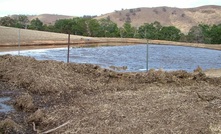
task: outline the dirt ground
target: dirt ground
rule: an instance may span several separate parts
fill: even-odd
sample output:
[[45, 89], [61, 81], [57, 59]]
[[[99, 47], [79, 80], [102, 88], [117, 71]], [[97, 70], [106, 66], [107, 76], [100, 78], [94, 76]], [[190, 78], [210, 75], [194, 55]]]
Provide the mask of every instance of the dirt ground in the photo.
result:
[[7, 113], [0, 113], [0, 133], [76, 133], [80, 134], [91, 133], [111, 133], [134, 134], [157, 134], [161, 133], [170, 134], [221, 134], [221, 77], [209, 77], [203, 72], [199, 69], [193, 73], [188, 73], [184, 71], [166, 72], [161, 70], [138, 73], [121, 73], [101, 68], [95, 65], [68, 63], [53, 61], [38, 61], [33, 58], [20, 56], [5, 55], [0, 57], [0, 97], [10, 97], [11, 100], [4, 103], [12, 106], [15, 109]]

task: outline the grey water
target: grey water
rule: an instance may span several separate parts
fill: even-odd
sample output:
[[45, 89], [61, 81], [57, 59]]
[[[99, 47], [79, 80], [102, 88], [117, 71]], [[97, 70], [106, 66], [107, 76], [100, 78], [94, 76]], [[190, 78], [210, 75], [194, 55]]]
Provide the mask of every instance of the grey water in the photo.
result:
[[[95, 64], [105, 68], [109, 68], [109, 66], [127, 66], [127, 70], [125, 71], [134, 72], [142, 71], [146, 70], [147, 56], [148, 51], [148, 69], [159, 69], [161, 68], [168, 71], [173, 70], [185, 70], [191, 72], [199, 66], [203, 69], [212, 69], [221, 68], [221, 51], [199, 48], [187, 47], [181, 46], [159, 45], [153, 45], [151, 44], [147, 46], [146, 44], [136, 44], [138, 45], [120, 46], [114, 46], [96, 47], [70, 48], [70, 62], [79, 63], [86, 63]], [[39, 60], [55, 60], [67, 62], [67, 48], [54, 48], [56, 49], [27, 50], [19, 52], [21, 55], [34, 57]], [[17, 55], [17, 52], [4, 52], [0, 53], [1, 54], [10, 54]]]
[[0, 97], [0, 113], [3, 112], [1, 113], [6, 113], [13, 110], [14, 109], [10, 106], [6, 104], [3, 104], [6, 102], [10, 100], [12, 98], [8, 97]]

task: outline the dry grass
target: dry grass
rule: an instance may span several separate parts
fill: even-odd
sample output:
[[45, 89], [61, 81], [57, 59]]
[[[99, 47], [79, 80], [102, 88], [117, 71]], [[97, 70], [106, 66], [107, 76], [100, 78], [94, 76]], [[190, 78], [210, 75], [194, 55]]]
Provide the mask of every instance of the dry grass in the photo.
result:
[[[21, 45], [29, 45], [36, 44], [34, 45], [43, 44], [54, 44], [58, 43], [62, 44], [63, 43], [67, 43], [67, 34], [62, 34], [49, 32], [45, 32], [33, 30], [20, 29], [20, 41]], [[0, 46], [2, 45], [7, 46], [14, 45], [18, 45], [18, 41], [19, 35], [18, 37], [19, 29], [15, 28], [6, 27], [0, 26]], [[71, 38], [72, 39], [74, 40], [79, 39], [84, 37], [78, 36], [77, 36], [72, 35]]]
[[71, 19], [75, 17], [73, 16], [67, 16], [63, 15], [51, 14], [42, 14], [38, 15], [28, 16], [28, 17], [30, 21], [37, 18], [41, 20], [44, 24], [53, 24], [57, 21], [55, 20], [64, 19]]

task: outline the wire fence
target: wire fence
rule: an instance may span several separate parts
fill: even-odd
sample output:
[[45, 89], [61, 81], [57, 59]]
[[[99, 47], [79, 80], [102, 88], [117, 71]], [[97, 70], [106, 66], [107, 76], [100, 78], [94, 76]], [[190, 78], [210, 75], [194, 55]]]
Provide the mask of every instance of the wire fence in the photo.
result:
[[[48, 44], [49, 45], [65, 45], [66, 48], [67, 46], [67, 50], [64, 55], [68, 56], [66, 61], [69, 62], [69, 56], [70, 58], [69, 52], [71, 43], [81, 43], [85, 44], [90, 43], [103, 43], [105, 42], [124, 43], [124, 45], [128, 43], [135, 43], [133, 44], [140, 43], [140, 42], [135, 39], [125, 39], [121, 38], [116, 39], [112, 38], [113, 39], [101, 38], [96, 38], [71, 35], [69, 39], [67, 34], [54, 33], [31, 30], [15, 28], [5, 27], [0, 26], [0, 46], [3, 46], [13, 48], [13, 50], [17, 51], [17, 54], [20, 55], [20, 51], [25, 48], [21, 48], [21, 47], [34, 46], [40, 46], [40, 47]], [[148, 68], [148, 62], [146, 67]], [[146, 54], [148, 60], [148, 53], [147, 55]], [[147, 50], [148, 52], [148, 48], [147, 46]]]
[[[51, 44], [55, 43], [58, 44], [67, 43], [67, 38], [68, 38], [67, 34], [55, 33], [49, 32], [45, 32], [32, 30], [15, 28], [6, 27], [0, 26], [0, 45], [3, 46], [14, 46], [19, 44], [19, 41], [22, 46], [29, 45], [34, 45], [47, 44]], [[78, 36], [71, 36], [72, 42], [75, 40], [81, 38]]]
[[[55, 33], [51, 32], [46, 32], [33, 30], [23, 29], [13, 28], [0, 26], [0, 45], [2, 46], [13, 45], [17, 45], [20, 40], [21, 46], [28, 45], [34, 45], [53, 44], [67, 44], [68, 40], [68, 34]], [[71, 35], [70, 38], [70, 42], [71, 44], [96, 43], [103, 43], [107, 42], [114, 43], [145, 43], [145, 40], [138, 39], [112, 38], [97, 38], [82, 36], [75, 35]]]

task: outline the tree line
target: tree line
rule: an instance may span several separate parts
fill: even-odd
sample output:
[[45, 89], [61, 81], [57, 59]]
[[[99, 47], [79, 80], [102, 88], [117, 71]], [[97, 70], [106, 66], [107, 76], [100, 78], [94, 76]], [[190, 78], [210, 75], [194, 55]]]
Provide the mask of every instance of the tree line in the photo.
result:
[[53, 32], [62, 33], [66, 33], [76, 35], [80, 35], [94, 37], [110, 37], [133, 38], [143, 38], [157, 40], [179, 41], [184, 42], [200, 43], [215, 44], [221, 44], [221, 24], [215, 25], [199, 24], [198, 26], [194, 26], [189, 30], [188, 34], [184, 34], [177, 28], [173, 26], [163, 26], [158, 22], [150, 23], [146, 23], [138, 27], [133, 27], [130, 22], [125, 22], [122, 27], [118, 27], [116, 23], [112, 22], [109, 17], [102, 19], [98, 20], [91, 17], [79, 17], [71, 19], [62, 19], [58, 20], [52, 25], [46, 25], [37, 18], [29, 21], [27, 16], [23, 15], [20, 15], [14, 18], [8, 16], [0, 18], [0, 25], [5, 26], [11, 27], [24, 28], [36, 30]]

